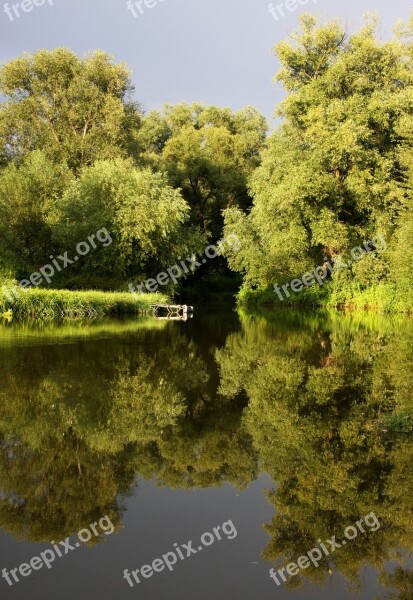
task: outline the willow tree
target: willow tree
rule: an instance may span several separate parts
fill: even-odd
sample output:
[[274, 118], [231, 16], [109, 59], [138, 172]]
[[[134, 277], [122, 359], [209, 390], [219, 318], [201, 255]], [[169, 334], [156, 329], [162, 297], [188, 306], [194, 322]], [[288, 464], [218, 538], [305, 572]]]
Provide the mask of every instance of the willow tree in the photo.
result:
[[109, 158], [128, 154], [134, 146], [134, 139], [141, 120], [139, 107], [132, 99], [133, 88], [130, 78], [130, 73], [126, 66], [114, 64], [111, 56], [101, 51], [91, 52], [83, 60], [67, 48], [58, 48], [54, 50], [40, 50], [32, 54], [23, 54], [0, 67], [0, 92], [6, 99], [0, 106], [0, 145], [3, 163], [21, 159], [33, 150], [42, 150], [53, 162], [66, 163], [72, 170], [77, 170], [83, 165], [92, 164], [96, 159]]
[[89, 234], [105, 226], [112, 238], [112, 245], [95, 249], [77, 268], [91, 281], [98, 276], [103, 285], [105, 280], [131, 281], [135, 277], [152, 277], [178, 261], [178, 256], [187, 257], [205, 248], [205, 240], [199, 229], [190, 225], [190, 208], [180, 192], [169, 184], [165, 175], [147, 168], [137, 168], [130, 159], [117, 159], [96, 161], [93, 166], [82, 168], [78, 178], [67, 189], [50, 214], [50, 221], [53, 225], [56, 238], [63, 247], [71, 248], [80, 240], [87, 240]]
[[[262, 164], [250, 178], [250, 190], [254, 198], [253, 209], [247, 215], [234, 206], [226, 210], [226, 231], [237, 231], [243, 247], [237, 255], [228, 257], [231, 267], [245, 274], [245, 287], [255, 286], [266, 288], [275, 283], [290, 281], [329, 259], [348, 259], [353, 248], [378, 235], [391, 242], [397, 229], [398, 216], [410, 193], [405, 186], [405, 169], [401, 157], [401, 147], [410, 147], [401, 123], [413, 111], [412, 74], [412, 57], [409, 43], [398, 32], [390, 42], [376, 40], [376, 24], [374, 20], [351, 36], [336, 22], [319, 25], [314, 17], [305, 14], [301, 19], [301, 29], [275, 47], [282, 67], [275, 79], [287, 90], [287, 97], [277, 111], [283, 124], [269, 139]], [[372, 251], [367, 257], [339, 274], [341, 284], [369, 287], [388, 280], [389, 256]]]

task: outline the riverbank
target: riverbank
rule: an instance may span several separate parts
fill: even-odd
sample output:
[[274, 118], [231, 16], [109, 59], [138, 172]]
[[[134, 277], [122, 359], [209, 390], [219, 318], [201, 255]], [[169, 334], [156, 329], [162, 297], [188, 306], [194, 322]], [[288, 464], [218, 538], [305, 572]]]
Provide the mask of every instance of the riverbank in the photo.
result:
[[303, 290], [299, 293], [292, 293], [282, 301], [272, 289], [260, 290], [241, 290], [237, 297], [237, 303], [241, 307], [253, 310], [264, 308], [275, 309], [279, 308], [314, 309], [331, 309], [360, 310], [376, 312], [383, 314], [413, 314], [413, 288], [403, 289], [391, 284], [378, 285], [364, 290], [355, 284], [352, 288], [348, 286], [339, 288], [333, 284], [326, 282], [323, 287], [315, 286]]
[[0, 316], [5, 313], [12, 319], [38, 318], [93, 318], [105, 316], [140, 315], [150, 314], [152, 304], [161, 303], [166, 303], [168, 300], [167, 296], [160, 294], [133, 295], [127, 292], [123, 293], [111, 292], [89, 291], [48, 290], [42, 289], [18, 290], [16, 297], [6, 293], [0, 289]]

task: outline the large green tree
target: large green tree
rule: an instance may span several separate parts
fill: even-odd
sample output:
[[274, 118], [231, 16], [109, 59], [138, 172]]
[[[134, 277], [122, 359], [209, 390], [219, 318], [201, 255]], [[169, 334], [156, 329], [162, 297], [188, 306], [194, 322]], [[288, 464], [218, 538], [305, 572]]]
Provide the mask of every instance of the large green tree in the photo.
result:
[[90, 253], [85, 261], [79, 263], [78, 271], [91, 281], [98, 277], [103, 284], [105, 280], [130, 281], [138, 277], [153, 277], [178, 261], [179, 256], [189, 256], [203, 249], [206, 240], [199, 230], [189, 224], [189, 207], [178, 190], [171, 187], [162, 173], [155, 173], [148, 168], [136, 168], [130, 159], [118, 159], [98, 161], [92, 166], [83, 168], [79, 176], [67, 189], [55, 207], [50, 216], [57, 239], [67, 248], [73, 247], [80, 240], [87, 240], [90, 234], [104, 226], [110, 233], [113, 243], [108, 247], [102, 247]]
[[180, 188], [191, 209], [192, 222], [217, 238], [222, 232], [222, 210], [230, 206], [248, 207], [251, 201], [247, 189], [247, 179], [260, 162], [260, 153], [265, 143], [267, 124], [264, 118], [254, 109], [250, 107], [234, 113], [230, 109], [196, 104], [189, 105], [182, 103], [175, 106], [167, 105], [163, 111], [153, 111], [146, 116], [138, 135], [140, 155], [139, 159], [155, 168], [166, 172], [172, 186]]
[[0, 262], [7, 264], [18, 277], [37, 270], [49, 261], [49, 256], [56, 248], [56, 241], [50, 221], [51, 212], [60, 199], [63, 193], [73, 178], [72, 174], [65, 164], [55, 164], [40, 150], [35, 150], [24, 157], [19, 165], [12, 162], [0, 171]]
[[6, 99], [0, 106], [0, 147], [3, 162], [21, 159], [33, 150], [42, 150], [53, 162], [65, 163], [76, 172], [82, 165], [90, 165], [98, 158], [111, 158], [129, 153], [134, 147], [134, 141], [141, 118], [138, 105], [132, 101], [133, 87], [130, 80], [130, 73], [126, 66], [113, 64], [111, 56], [101, 51], [91, 52], [83, 60], [67, 49], [59, 48], [53, 51], [41, 50], [32, 54], [25, 54], [3, 65], [0, 70], [0, 92]]
[[48, 263], [50, 255], [67, 251], [105, 226], [115, 241], [108, 250], [96, 249], [66, 272], [55, 278], [55, 285], [115, 287], [127, 281], [150, 278], [174, 264], [203, 250], [209, 237], [216, 241], [221, 236], [223, 223], [222, 210], [229, 206], [248, 207], [250, 202], [246, 181], [260, 161], [260, 153], [265, 141], [267, 126], [265, 119], [251, 107], [235, 113], [228, 109], [183, 104], [144, 116], [139, 104], [132, 100], [133, 88], [127, 66], [114, 64], [110, 56], [100, 51], [89, 53], [83, 60], [66, 48], [21, 55], [0, 68], [0, 92], [4, 97], [0, 110], [0, 213], [2, 221], [0, 236], [0, 272], [12, 272], [19, 280]]
[[[283, 124], [269, 139], [262, 164], [250, 178], [250, 190], [254, 198], [253, 209], [247, 214], [233, 206], [226, 211], [226, 231], [237, 231], [242, 242], [242, 250], [228, 259], [233, 269], [245, 273], [245, 287], [256, 286], [265, 289], [275, 283], [284, 283], [323, 263], [327, 259], [349, 259], [351, 249], [379, 235], [391, 243], [399, 225], [399, 216], [410, 194], [405, 185], [405, 169], [401, 152], [412, 147], [402, 126], [407, 116], [413, 114], [413, 76], [410, 40], [405, 41], [399, 31], [390, 42], [378, 42], [375, 19], [351, 37], [337, 22], [319, 25], [314, 17], [305, 14], [301, 19], [301, 30], [292, 35], [288, 41], [277, 44], [276, 50], [282, 66], [275, 79], [284, 85], [289, 95], [277, 110]], [[387, 280], [389, 268], [389, 255], [372, 252], [363, 260], [337, 275], [341, 285], [354, 283], [366, 288]], [[401, 244], [407, 235], [401, 232]]]

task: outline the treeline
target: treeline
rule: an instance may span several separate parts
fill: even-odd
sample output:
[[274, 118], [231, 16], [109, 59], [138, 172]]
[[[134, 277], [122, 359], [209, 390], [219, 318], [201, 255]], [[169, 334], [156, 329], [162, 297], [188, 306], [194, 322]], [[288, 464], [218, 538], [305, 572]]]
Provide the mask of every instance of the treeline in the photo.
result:
[[[373, 251], [344, 269], [336, 269], [323, 286], [311, 285], [298, 294], [292, 293], [287, 302], [369, 305], [391, 310], [409, 310], [413, 302], [410, 268], [413, 257], [413, 154], [413, 19], [406, 25], [399, 23], [390, 42], [379, 41], [375, 19], [351, 36], [338, 22], [320, 24], [308, 14], [301, 17], [301, 30], [275, 47], [282, 66], [276, 77], [288, 93], [278, 112], [283, 124], [267, 138], [267, 121], [252, 107], [239, 111], [184, 103], [147, 114], [134, 100], [129, 70], [123, 65], [115, 65], [107, 54], [97, 51], [81, 59], [68, 50], [41, 51], [14, 59], [0, 69], [0, 92], [5, 99], [0, 108], [0, 272], [3, 278], [22, 279], [49, 262], [50, 256], [69, 250], [104, 226], [114, 241], [109, 247], [99, 247], [53, 279], [53, 287], [125, 289], [125, 283], [152, 278], [183, 256], [200, 255], [206, 246], [224, 235], [238, 234], [242, 248], [225, 256], [231, 269], [243, 278], [240, 301], [280, 303], [274, 290], [326, 262], [348, 264], [352, 250], [377, 237], [385, 242], [386, 252]], [[225, 268], [222, 258], [213, 268]]]
[[[289, 94], [277, 111], [283, 119], [281, 127], [269, 138], [262, 162], [249, 180], [249, 190], [254, 199], [252, 211], [246, 213], [234, 206], [226, 211], [226, 229], [237, 231], [243, 249], [234, 256], [228, 256], [231, 267], [245, 274], [241, 298], [279, 301], [273, 290], [273, 284], [285, 284], [327, 262], [352, 262], [351, 267], [337, 270], [325, 286], [313, 285], [299, 294], [291, 293], [290, 301], [380, 306], [387, 309], [410, 309], [413, 304], [411, 269], [413, 254], [413, 206], [412, 202], [413, 160], [412, 149], [413, 115], [413, 17], [408, 26], [399, 23], [390, 42], [377, 41], [377, 20], [370, 21], [358, 32], [351, 36], [336, 22], [319, 26], [312, 16], [301, 17], [301, 30], [275, 47], [282, 66], [275, 80], [281, 82]], [[351, 250], [378, 236], [384, 240], [388, 250], [384, 252], [370, 252], [362, 261], [352, 261]]]
[[52, 287], [126, 289], [124, 283], [155, 276], [180, 258], [199, 254], [222, 235], [224, 209], [232, 205], [246, 210], [251, 203], [247, 188], [247, 180], [259, 163], [267, 132], [266, 120], [251, 107], [235, 113], [228, 109], [182, 104], [144, 115], [141, 106], [132, 100], [133, 89], [128, 69], [123, 65], [114, 65], [110, 56], [100, 51], [92, 53], [82, 60], [69, 50], [61, 48], [53, 51], [41, 51], [12, 60], [0, 69], [0, 92], [5, 99], [0, 108], [0, 267], [3, 279], [25, 279], [66, 250], [71, 260], [77, 245], [105, 227], [113, 242], [109, 245], [96, 244], [87, 255], [53, 276]]

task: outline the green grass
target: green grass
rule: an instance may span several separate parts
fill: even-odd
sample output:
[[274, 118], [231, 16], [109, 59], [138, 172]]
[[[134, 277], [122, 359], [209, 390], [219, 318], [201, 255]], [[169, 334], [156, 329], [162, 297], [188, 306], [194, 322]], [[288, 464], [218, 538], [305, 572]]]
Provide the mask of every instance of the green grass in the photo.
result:
[[382, 423], [383, 431], [388, 431], [389, 433], [393, 433], [398, 434], [403, 433], [411, 435], [413, 432], [413, 415], [412, 411], [405, 411], [400, 414], [396, 414], [388, 415], [383, 419]]
[[327, 282], [322, 286], [315, 285], [305, 289], [298, 293], [291, 292], [289, 297], [281, 301], [271, 288], [254, 290], [241, 289], [237, 297], [238, 305], [252, 310], [267, 307], [273, 309], [285, 308], [304, 309], [310, 309], [319, 308], [353, 310], [371, 311], [383, 314], [413, 314], [413, 291], [411, 287], [405, 289], [389, 284], [378, 285], [363, 289], [356, 285], [339, 285], [332, 282]]
[[356, 286], [341, 289], [337, 288], [330, 296], [327, 305], [330, 306], [337, 306], [349, 309], [355, 309], [373, 310], [383, 314], [406, 313], [413, 313], [413, 290], [411, 287], [403, 289], [402, 287], [387, 283], [370, 287], [365, 289], [360, 289]]
[[237, 299], [238, 305], [247, 307], [251, 309], [263, 307], [276, 308], [311, 308], [322, 307], [326, 305], [326, 300], [328, 293], [328, 285], [323, 286], [314, 286], [306, 288], [299, 293], [290, 292], [290, 297], [283, 296], [285, 300], [281, 300], [273, 289], [269, 287], [265, 289], [262, 288], [254, 290], [242, 288], [238, 294]]
[[41, 319], [56, 318], [94, 318], [106, 316], [115, 316], [145, 314], [151, 314], [151, 304], [168, 302], [168, 298], [160, 294], [150, 294], [140, 295], [136, 297], [127, 292], [123, 293], [91, 291], [46, 290], [42, 289], [18, 290], [18, 298], [12, 301], [5, 296], [0, 287], [0, 316], [10, 311], [13, 319], [37, 318]]

